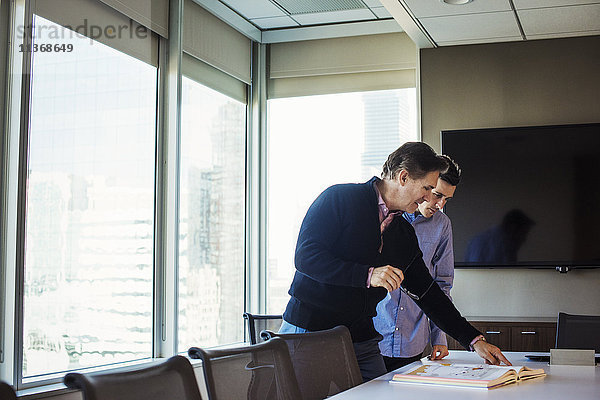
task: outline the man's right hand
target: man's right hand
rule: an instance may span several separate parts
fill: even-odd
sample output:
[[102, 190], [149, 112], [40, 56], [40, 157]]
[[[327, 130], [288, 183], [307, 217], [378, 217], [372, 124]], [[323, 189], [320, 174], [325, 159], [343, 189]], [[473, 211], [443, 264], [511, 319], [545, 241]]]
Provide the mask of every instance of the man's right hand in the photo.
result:
[[374, 268], [372, 273], [370, 282], [370, 286], [375, 287], [384, 287], [389, 293], [399, 288], [404, 278], [403, 272], [399, 269], [391, 266], [392, 265], [387, 265], [383, 266]]

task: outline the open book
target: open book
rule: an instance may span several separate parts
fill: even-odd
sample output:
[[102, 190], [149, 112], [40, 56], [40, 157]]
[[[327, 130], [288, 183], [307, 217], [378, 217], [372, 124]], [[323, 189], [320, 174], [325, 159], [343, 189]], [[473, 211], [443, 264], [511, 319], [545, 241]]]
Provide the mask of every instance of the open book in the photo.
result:
[[533, 378], [542, 377], [546, 375], [543, 369], [533, 369], [523, 366], [508, 366], [482, 365], [436, 362], [426, 361], [422, 360], [423, 364], [412, 368], [404, 373], [399, 374], [395, 374], [391, 382], [407, 382], [448, 386], [469, 387], [491, 389], [519, 381]]

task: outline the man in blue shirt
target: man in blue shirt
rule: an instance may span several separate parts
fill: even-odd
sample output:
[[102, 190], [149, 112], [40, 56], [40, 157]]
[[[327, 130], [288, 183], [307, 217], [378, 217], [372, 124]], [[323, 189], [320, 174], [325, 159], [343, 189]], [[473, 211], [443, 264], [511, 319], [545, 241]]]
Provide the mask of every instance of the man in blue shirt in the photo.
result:
[[[412, 299], [400, 290], [393, 290], [377, 305], [377, 315], [374, 319], [375, 328], [384, 337], [379, 345], [388, 372], [420, 359], [428, 342], [432, 345], [431, 359], [438, 360], [448, 355], [446, 334], [428, 318]], [[451, 224], [449, 219], [441, 210], [448, 200], [452, 198], [459, 182], [461, 171], [457, 164], [447, 156], [443, 156], [449, 164], [448, 170], [440, 175], [430, 200], [420, 203], [416, 212], [402, 215], [414, 227], [423, 256], [424, 261], [435, 281], [449, 298], [454, 276], [454, 261]]]

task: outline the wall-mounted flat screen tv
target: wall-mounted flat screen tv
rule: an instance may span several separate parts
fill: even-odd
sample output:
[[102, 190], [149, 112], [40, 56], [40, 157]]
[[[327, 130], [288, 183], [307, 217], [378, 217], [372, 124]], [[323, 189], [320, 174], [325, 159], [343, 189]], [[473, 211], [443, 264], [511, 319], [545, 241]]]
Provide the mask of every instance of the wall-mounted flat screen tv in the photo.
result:
[[442, 152], [455, 160], [462, 168], [462, 179], [452, 200], [448, 202], [444, 210], [452, 221], [456, 267], [486, 268], [493, 267], [555, 268], [600, 267], [600, 123], [586, 124], [441, 131]]

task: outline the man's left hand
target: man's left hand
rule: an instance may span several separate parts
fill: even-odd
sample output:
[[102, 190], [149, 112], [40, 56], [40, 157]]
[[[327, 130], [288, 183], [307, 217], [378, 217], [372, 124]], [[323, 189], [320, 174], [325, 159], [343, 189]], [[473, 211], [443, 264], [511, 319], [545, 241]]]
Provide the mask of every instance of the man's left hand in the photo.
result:
[[433, 345], [432, 348], [432, 353], [430, 357], [431, 360], [440, 360], [449, 355], [449, 352], [447, 346], [441, 345]]

